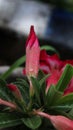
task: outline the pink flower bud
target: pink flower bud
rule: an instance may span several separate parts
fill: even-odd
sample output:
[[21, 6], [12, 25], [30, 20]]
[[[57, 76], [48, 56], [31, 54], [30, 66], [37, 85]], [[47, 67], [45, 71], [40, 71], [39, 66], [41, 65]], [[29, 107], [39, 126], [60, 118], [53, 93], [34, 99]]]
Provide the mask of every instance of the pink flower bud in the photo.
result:
[[32, 26], [31, 25], [30, 33], [26, 43], [26, 74], [28, 77], [32, 76], [36, 77], [38, 73], [39, 67], [39, 61], [40, 53], [40, 49], [37, 37], [36, 36], [34, 31], [34, 27]]
[[44, 117], [50, 120], [54, 127], [58, 130], [73, 130], [73, 120], [70, 119], [66, 117], [58, 115], [59, 116], [53, 116], [43, 112], [39, 111], [34, 111], [34, 114], [36, 114], [40, 116]]
[[12, 84], [8, 84], [7, 86], [13, 93], [18, 99], [22, 99], [22, 97], [20, 91], [17, 87], [16, 85]]
[[52, 123], [57, 130], [73, 130], [73, 120], [71, 120], [63, 116], [51, 116], [50, 119]]

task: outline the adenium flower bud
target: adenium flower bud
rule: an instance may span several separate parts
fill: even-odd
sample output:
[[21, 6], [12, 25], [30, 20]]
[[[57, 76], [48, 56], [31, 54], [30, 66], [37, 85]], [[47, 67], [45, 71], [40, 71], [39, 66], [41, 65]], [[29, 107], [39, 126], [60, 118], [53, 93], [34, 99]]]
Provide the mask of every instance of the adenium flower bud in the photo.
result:
[[34, 27], [32, 26], [31, 25], [30, 33], [26, 43], [26, 74], [29, 79], [31, 75], [32, 76], [36, 77], [38, 73], [39, 67], [39, 63], [40, 49], [39, 45], [38, 40], [34, 31]]
[[52, 123], [57, 130], [73, 130], [73, 120], [71, 120], [63, 116], [51, 116], [50, 119]]
[[19, 89], [18, 89], [16, 85], [12, 84], [7, 84], [7, 86], [14, 94], [18, 99], [22, 99], [22, 96]]
[[50, 115], [46, 113], [39, 111], [34, 111], [34, 113], [38, 115], [46, 118], [50, 120], [54, 127], [58, 130], [73, 130], [73, 120], [70, 119], [66, 117], [58, 115], [56, 116]]

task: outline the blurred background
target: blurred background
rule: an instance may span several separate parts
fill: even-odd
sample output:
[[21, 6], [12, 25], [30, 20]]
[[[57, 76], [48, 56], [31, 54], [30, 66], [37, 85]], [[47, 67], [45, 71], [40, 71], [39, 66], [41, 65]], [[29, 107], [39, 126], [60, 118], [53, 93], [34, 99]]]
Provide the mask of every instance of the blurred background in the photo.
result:
[[30, 27], [32, 25], [34, 25], [35, 30], [37, 35], [38, 35], [39, 41], [41, 45], [51, 45], [56, 48], [59, 52], [61, 56], [62, 59], [72, 59], [73, 57], [73, 0], [0, 0], [0, 65], [10, 65], [17, 59], [23, 55], [24, 55], [25, 51], [25, 42], [27, 37], [29, 33]]

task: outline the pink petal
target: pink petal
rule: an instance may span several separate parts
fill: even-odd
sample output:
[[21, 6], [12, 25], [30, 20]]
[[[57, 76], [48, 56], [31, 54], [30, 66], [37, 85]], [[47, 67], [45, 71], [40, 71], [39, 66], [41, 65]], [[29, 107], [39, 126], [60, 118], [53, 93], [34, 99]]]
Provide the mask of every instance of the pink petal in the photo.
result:
[[47, 80], [47, 84], [46, 93], [51, 85], [56, 85], [59, 79], [60, 79], [61, 73], [60, 71], [56, 70], [49, 76], [49, 78]]
[[65, 89], [64, 94], [65, 95], [72, 93], [73, 93], [73, 87]]
[[62, 62], [61, 64], [62, 61], [59, 59], [58, 55], [55, 54], [51, 56], [47, 54], [45, 50], [42, 50], [40, 54], [40, 64], [43, 63], [44, 63], [44, 65], [45, 69], [47, 65], [49, 69], [51, 72], [52, 72], [57, 69], [59, 70], [61, 67]]
[[67, 88], [65, 89], [64, 94], [65, 95], [70, 94], [68, 93], [73, 93], [73, 78], [72, 78]]
[[46, 64], [47, 63], [42, 62], [40, 64], [40, 69], [46, 74], [51, 73], [50, 67]]
[[22, 72], [25, 76], [26, 74], [26, 69], [24, 68]]
[[48, 57], [48, 56], [45, 50], [41, 50], [40, 55], [40, 61], [46, 61]]

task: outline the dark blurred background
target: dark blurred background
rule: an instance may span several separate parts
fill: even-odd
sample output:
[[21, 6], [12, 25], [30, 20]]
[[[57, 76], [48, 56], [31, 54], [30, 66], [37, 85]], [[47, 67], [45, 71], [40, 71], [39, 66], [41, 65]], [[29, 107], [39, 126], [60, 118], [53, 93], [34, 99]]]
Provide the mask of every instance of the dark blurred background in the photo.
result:
[[56, 48], [59, 52], [61, 56], [62, 59], [72, 59], [73, 57], [73, 0], [0, 0], [0, 65], [11, 65], [14, 61], [20, 57], [25, 54], [25, 42], [29, 32], [30, 28], [31, 25], [35, 25], [34, 26], [36, 33], [37, 34], [41, 45], [51, 45]]

